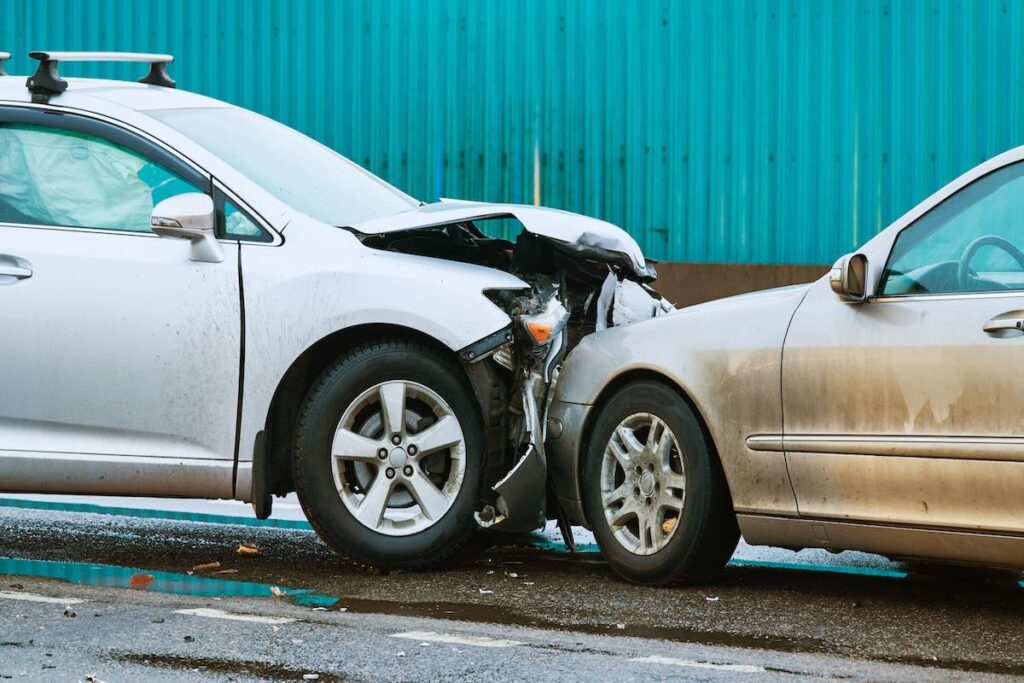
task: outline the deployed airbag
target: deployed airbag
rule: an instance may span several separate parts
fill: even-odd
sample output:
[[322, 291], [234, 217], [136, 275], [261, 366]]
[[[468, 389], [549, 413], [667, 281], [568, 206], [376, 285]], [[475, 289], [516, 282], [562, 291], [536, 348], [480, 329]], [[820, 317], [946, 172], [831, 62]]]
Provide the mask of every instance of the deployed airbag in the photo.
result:
[[[147, 231], [154, 201], [152, 188], [140, 175], [148, 164], [146, 159], [100, 138], [71, 131], [29, 125], [13, 124], [0, 127], [0, 218], [12, 222], [120, 230]], [[155, 169], [167, 177], [166, 171]]]

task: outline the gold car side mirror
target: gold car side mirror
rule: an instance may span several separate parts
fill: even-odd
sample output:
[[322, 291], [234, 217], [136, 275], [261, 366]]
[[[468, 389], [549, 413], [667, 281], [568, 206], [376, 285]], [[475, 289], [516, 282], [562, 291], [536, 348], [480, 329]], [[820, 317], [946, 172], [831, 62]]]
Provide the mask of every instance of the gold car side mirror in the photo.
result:
[[830, 273], [829, 278], [831, 288], [842, 301], [852, 303], [863, 303], [866, 299], [867, 256], [859, 253], [846, 255], [837, 261]]

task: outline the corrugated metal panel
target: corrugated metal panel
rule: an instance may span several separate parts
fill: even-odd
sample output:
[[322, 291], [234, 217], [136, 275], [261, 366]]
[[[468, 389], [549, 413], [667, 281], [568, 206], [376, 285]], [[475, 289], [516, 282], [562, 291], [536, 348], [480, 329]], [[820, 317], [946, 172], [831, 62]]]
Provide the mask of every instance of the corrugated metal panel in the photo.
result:
[[[1024, 4], [1012, 1], [747, 0], [703, 2], [405, 0], [345, 2], [330, 0], [3, 0], [0, 6], [0, 48], [15, 52], [14, 73], [27, 73], [29, 48], [169, 51], [179, 58], [171, 72], [181, 86], [258, 110], [313, 135], [420, 198], [453, 197], [548, 204], [605, 218], [629, 228], [651, 256], [673, 260], [744, 262], [828, 262], [860, 243], [939, 186], [973, 165], [1024, 140], [1020, 27], [1024, 25]], [[67, 66], [70, 73], [137, 78], [137, 67]]]

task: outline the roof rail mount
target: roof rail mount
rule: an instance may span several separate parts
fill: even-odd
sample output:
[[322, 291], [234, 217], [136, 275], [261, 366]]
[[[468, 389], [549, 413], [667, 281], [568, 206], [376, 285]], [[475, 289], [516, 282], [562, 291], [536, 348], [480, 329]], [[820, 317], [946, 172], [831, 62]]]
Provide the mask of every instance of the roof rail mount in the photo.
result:
[[0, 51], [0, 76], [5, 76], [7, 74], [4, 68], [4, 62], [10, 59], [11, 55], [9, 52]]
[[69, 85], [58, 73], [58, 63], [62, 61], [67, 62], [137, 62], [150, 64], [150, 71], [138, 82], [147, 84], [171, 88], [176, 88], [176, 82], [168, 76], [166, 65], [174, 60], [174, 56], [166, 54], [119, 52], [80, 52], [34, 51], [29, 53], [30, 57], [40, 61], [37, 71], [29, 77], [26, 84], [29, 91], [36, 95], [48, 96], [62, 94]]

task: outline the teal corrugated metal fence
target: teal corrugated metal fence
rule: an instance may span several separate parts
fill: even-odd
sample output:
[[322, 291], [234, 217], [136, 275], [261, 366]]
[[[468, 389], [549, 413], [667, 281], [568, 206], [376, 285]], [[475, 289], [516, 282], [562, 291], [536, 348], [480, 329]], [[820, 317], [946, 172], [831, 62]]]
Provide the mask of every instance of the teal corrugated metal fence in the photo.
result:
[[[1022, 110], [1024, 3], [1016, 1], [745, 0], [706, 2], [630, 2], [623, 0], [372, 0], [353, 2], [330, 0], [1, 0], [0, 47], [16, 54], [14, 73], [27, 73], [29, 49], [100, 49], [166, 51], [178, 56], [171, 70], [180, 86], [258, 110], [315, 136], [420, 198], [452, 197], [548, 204], [601, 217], [629, 228], [651, 256], [668, 260], [825, 263], [856, 246], [939, 186], [985, 158], [1024, 141]], [[68, 65], [68, 74], [138, 77], [137, 67]]]

